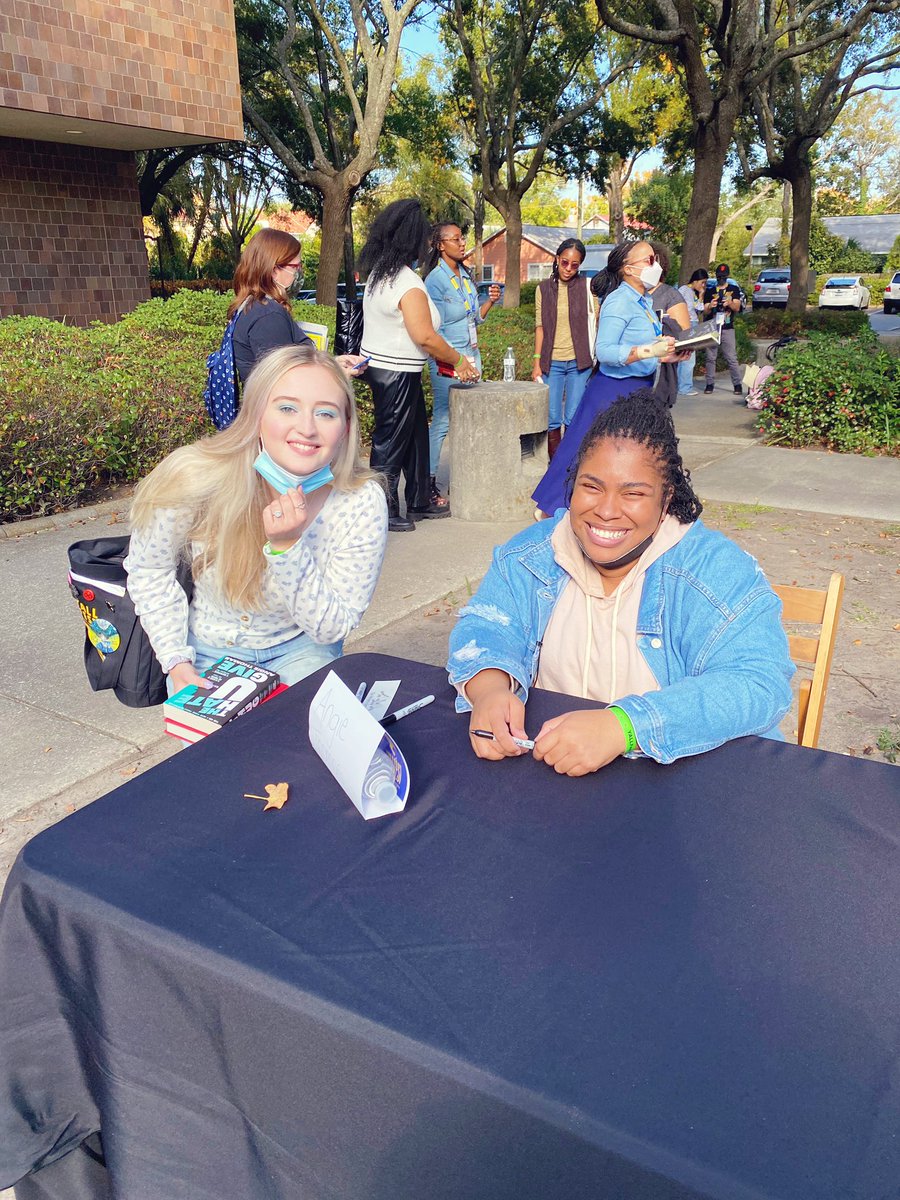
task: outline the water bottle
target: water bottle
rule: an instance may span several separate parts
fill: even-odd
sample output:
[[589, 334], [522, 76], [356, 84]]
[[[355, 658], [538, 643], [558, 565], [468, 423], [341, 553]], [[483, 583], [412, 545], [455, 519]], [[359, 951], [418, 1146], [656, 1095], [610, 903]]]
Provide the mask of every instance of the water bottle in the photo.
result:
[[516, 361], [513, 348], [509, 346], [505, 353], [503, 361], [503, 382], [513, 382], [516, 378]]

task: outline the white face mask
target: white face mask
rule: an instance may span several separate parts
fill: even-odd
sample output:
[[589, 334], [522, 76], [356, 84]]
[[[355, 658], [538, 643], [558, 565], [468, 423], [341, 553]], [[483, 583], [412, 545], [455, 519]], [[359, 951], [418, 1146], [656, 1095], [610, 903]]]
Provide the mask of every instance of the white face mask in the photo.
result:
[[652, 264], [648, 264], [641, 270], [639, 278], [645, 287], [650, 290], [656, 287], [660, 281], [663, 273], [662, 268], [659, 262], [655, 262]]

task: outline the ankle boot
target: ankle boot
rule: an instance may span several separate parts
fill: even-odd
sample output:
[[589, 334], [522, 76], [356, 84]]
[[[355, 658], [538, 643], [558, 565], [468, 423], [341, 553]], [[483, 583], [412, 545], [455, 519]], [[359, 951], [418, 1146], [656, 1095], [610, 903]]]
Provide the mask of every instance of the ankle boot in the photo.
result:
[[548, 460], [552, 460], [559, 447], [562, 438], [562, 434], [560, 428], [548, 430], [547, 440]]
[[388, 528], [390, 532], [403, 532], [414, 531], [415, 527], [414, 521], [407, 516], [401, 516], [399, 501], [399, 477], [390, 476], [386, 478], [386, 491], [388, 507], [389, 521]]

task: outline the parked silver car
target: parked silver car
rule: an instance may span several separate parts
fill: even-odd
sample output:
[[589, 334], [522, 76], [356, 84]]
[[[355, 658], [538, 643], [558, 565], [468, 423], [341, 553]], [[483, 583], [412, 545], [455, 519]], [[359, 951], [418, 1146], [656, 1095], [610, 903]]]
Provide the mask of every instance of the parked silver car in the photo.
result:
[[754, 309], [771, 306], [775, 307], [786, 308], [788, 301], [790, 289], [791, 272], [789, 267], [765, 268], [759, 274], [753, 286], [753, 292], [752, 301]]

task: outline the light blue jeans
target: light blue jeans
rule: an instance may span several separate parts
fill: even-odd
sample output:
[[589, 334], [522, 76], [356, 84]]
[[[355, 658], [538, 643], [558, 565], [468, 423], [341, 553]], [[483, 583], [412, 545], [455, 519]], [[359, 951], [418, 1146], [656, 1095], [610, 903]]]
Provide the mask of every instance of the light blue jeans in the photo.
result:
[[563, 424], [568, 426], [573, 419], [580, 403], [591, 374], [591, 368], [578, 370], [577, 360], [552, 360], [549, 373], [542, 376], [544, 381], [549, 387], [549, 429], [559, 429]]
[[222, 658], [228, 656], [275, 671], [279, 674], [282, 683], [292, 685], [342, 655], [343, 641], [327, 645], [318, 645], [304, 632], [286, 641], [267, 648], [254, 650], [235, 645], [217, 648], [198, 642], [190, 632], [187, 639], [196, 652], [195, 666], [198, 672], [206, 671]]
[[695, 389], [694, 380], [694, 372], [696, 361], [696, 351], [689, 358], [678, 364], [677, 373], [678, 385], [678, 392], [682, 394]]
[[[462, 386], [458, 380], [438, 374], [436, 362], [432, 359], [430, 363], [430, 373], [433, 397], [433, 408], [431, 421], [429, 427], [429, 454], [431, 475], [437, 474], [442, 448], [449, 426], [449, 391], [451, 386], [458, 387]], [[458, 348], [460, 353], [474, 358], [477, 369], [481, 370], [482, 362], [479, 349], [469, 346]]]

